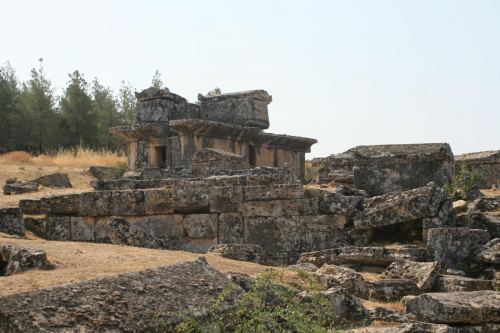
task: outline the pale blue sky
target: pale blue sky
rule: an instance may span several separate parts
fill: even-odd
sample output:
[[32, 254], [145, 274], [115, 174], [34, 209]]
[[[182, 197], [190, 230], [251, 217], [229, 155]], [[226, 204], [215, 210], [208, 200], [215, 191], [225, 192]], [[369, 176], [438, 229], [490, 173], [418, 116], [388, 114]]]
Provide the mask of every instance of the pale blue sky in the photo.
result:
[[37, 59], [43, 57], [47, 75], [60, 94], [68, 80], [67, 74], [77, 69], [90, 81], [95, 77], [117, 92], [123, 79], [139, 90], [147, 88], [155, 71], [159, 70], [166, 86], [172, 91], [194, 102], [198, 93], [205, 93], [218, 85], [225, 92], [264, 88], [274, 97], [269, 109], [271, 125], [269, 132], [316, 138], [318, 142], [306, 158], [327, 156], [359, 145], [437, 142], [449, 142], [455, 154], [486, 150], [500, 149], [500, 1], [461, 0], [329, 1], [93, 1], [46, 1], [0, 0], [0, 66], [9, 60], [21, 80], [28, 79], [31, 68], [38, 66]]

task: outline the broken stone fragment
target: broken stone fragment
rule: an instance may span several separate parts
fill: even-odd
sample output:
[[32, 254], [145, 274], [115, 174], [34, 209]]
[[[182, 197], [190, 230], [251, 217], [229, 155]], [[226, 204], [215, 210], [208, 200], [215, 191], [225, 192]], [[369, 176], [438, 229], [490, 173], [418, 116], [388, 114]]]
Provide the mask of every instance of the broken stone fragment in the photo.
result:
[[390, 264], [384, 272], [384, 276], [394, 279], [410, 279], [417, 283], [418, 288], [422, 290], [430, 290], [439, 274], [440, 266], [437, 261], [433, 262], [416, 262], [403, 259], [399, 259]]
[[35, 269], [46, 269], [51, 267], [44, 250], [39, 248], [29, 248], [5, 243], [0, 245], [0, 276], [7, 276], [21, 273], [28, 270]]
[[470, 292], [434, 293], [428, 293], [418, 296], [403, 299], [406, 309], [407, 314], [412, 313], [416, 315], [418, 320], [432, 323], [455, 324], [481, 324], [500, 321], [500, 293], [493, 291], [474, 291]]
[[395, 194], [388, 194], [367, 199], [363, 201], [363, 210], [357, 211], [352, 218], [356, 229], [369, 229], [394, 224], [408, 222], [423, 218], [436, 216], [443, 197], [443, 189], [430, 182], [427, 186]]
[[484, 229], [488, 231], [493, 238], [500, 238], [500, 215], [490, 213], [474, 212], [469, 214], [468, 218], [468, 222], [469, 228], [474, 229]]
[[498, 211], [500, 208], [500, 196], [496, 196], [498, 197], [480, 197], [478, 198], [468, 205], [467, 210], [469, 212], [491, 212]]
[[54, 173], [56, 174], [45, 175], [33, 180], [32, 182], [36, 182], [40, 185], [47, 187], [60, 188], [72, 188], [72, 186], [68, 176], [68, 174], [62, 173]]
[[23, 214], [20, 208], [5, 208], [0, 210], [0, 231], [8, 234], [15, 235], [24, 236], [25, 232], [25, 227], [23, 219]]
[[487, 263], [500, 264], [500, 238], [496, 238], [490, 241], [478, 250], [477, 259], [478, 260]]
[[475, 279], [461, 276], [439, 275], [435, 283], [432, 291], [441, 292], [457, 292], [462, 291], [466, 292], [484, 290], [493, 290], [493, 281], [491, 280]]
[[225, 244], [221, 245], [213, 245], [207, 252], [220, 256], [224, 258], [242, 261], [252, 262], [260, 264], [265, 264], [267, 261], [266, 253], [265, 252], [260, 245], [250, 244]]
[[400, 311], [394, 309], [390, 309], [380, 306], [378, 306], [369, 312], [374, 321], [375, 320], [387, 322], [402, 323], [409, 323], [412, 321], [407, 317]]
[[416, 283], [412, 280], [408, 279], [385, 279], [383, 280], [379, 280], [367, 281], [367, 284], [370, 298], [376, 299], [389, 300], [400, 299], [405, 296], [418, 294], [421, 292], [419, 288]]
[[368, 298], [368, 289], [364, 279], [359, 273], [351, 269], [340, 266], [325, 264], [312, 275], [317, 278], [321, 285], [327, 289], [333, 287], [343, 287], [351, 294], [364, 299]]
[[7, 195], [20, 194], [24, 193], [37, 192], [38, 190], [38, 183], [32, 182], [28, 182], [24, 183], [15, 181], [15, 182], [4, 185], [3, 190], [4, 194]]
[[490, 240], [490, 236], [488, 231], [479, 229], [459, 228], [436, 228], [429, 230], [428, 236], [427, 247], [428, 259], [431, 261], [438, 261], [443, 268], [448, 269], [448, 268], [468, 271], [475, 254], [480, 248]]

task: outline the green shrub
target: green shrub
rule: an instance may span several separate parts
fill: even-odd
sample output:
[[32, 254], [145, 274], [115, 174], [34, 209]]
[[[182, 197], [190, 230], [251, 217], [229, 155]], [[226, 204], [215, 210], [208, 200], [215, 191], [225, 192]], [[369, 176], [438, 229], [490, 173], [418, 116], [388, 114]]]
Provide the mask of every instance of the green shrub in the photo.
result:
[[461, 200], [471, 201], [475, 199], [478, 195], [479, 191], [479, 182], [482, 178], [482, 174], [476, 170], [468, 171], [464, 164], [460, 171], [460, 172], [453, 177], [451, 183], [445, 184], [444, 189], [448, 197], [449, 198], [454, 201]]
[[110, 179], [123, 176], [124, 173], [128, 170], [128, 166], [126, 162], [119, 162], [114, 166], [109, 168], [106, 172], [104, 179]]
[[[310, 300], [306, 302], [297, 292], [284, 283], [274, 281], [282, 278], [276, 270], [268, 269], [254, 283], [252, 288], [232, 311], [221, 314], [216, 310], [212, 314], [211, 319], [204, 322], [190, 319], [178, 325], [172, 326], [159, 322], [160, 330], [164, 332], [187, 332], [191, 333], [212, 332], [235, 332], [239, 333], [254, 332], [299, 332], [322, 333], [331, 332], [333, 328], [339, 328], [341, 319], [337, 317], [335, 309], [328, 299], [321, 294], [317, 282], [307, 273], [299, 272], [299, 276], [307, 287], [303, 288], [310, 294]], [[216, 303], [216, 308], [220, 308], [230, 290], [225, 290]]]

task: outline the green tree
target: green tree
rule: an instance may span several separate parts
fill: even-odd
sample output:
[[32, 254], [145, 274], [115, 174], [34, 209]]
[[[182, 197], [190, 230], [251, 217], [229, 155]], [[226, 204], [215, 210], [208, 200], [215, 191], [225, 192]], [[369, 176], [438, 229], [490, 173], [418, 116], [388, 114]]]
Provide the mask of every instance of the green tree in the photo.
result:
[[86, 146], [95, 148], [99, 146], [97, 125], [98, 121], [97, 116], [94, 112], [92, 100], [88, 92], [88, 85], [83, 76], [77, 70], [69, 75], [70, 80], [62, 98], [60, 104], [62, 115], [61, 127], [65, 136], [65, 146], [72, 147], [76, 147], [82, 144]]
[[118, 112], [117, 102], [110, 87], [105, 87], [99, 83], [97, 78], [95, 78], [91, 86], [92, 94], [93, 112], [97, 117], [98, 121], [97, 125], [99, 134], [99, 143], [101, 147], [105, 146], [113, 151], [122, 148], [125, 140], [109, 132], [109, 128], [115, 126], [119, 126], [124, 124], [122, 114]]
[[14, 71], [9, 62], [6, 62], [4, 66], [0, 68], [0, 152], [15, 149], [16, 141], [14, 135], [19, 123], [16, 121], [19, 117], [19, 110], [17, 105], [20, 94], [19, 84]]
[[134, 124], [136, 121], [136, 100], [133, 87], [130, 83], [122, 81], [122, 85], [119, 91], [118, 102], [119, 111], [123, 119], [126, 124]]
[[222, 92], [220, 88], [219, 87], [215, 87], [215, 88], [207, 93], [206, 96], [213, 96], [222, 94]]
[[163, 81], [161, 79], [161, 74], [157, 69], [152, 79], [152, 87], [156, 88], [160, 88], [160, 90], [163, 86]]
[[38, 70], [33, 68], [31, 71], [31, 79], [23, 84], [22, 92], [20, 98], [20, 105], [21, 111], [19, 115], [22, 119], [24, 130], [24, 136], [28, 146], [27, 149], [32, 152], [43, 153], [46, 147], [56, 147], [59, 139], [57, 135], [57, 125], [59, 117], [55, 107], [55, 99], [54, 90], [51, 85], [51, 81], [47, 79], [43, 67], [43, 58], [39, 59], [40, 64]]

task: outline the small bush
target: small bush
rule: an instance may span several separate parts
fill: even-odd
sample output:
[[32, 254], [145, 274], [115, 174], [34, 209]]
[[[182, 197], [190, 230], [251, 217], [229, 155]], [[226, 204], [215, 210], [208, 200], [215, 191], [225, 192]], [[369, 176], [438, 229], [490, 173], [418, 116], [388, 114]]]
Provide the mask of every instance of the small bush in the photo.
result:
[[105, 175], [104, 178], [105, 179], [110, 179], [120, 177], [128, 170], [128, 167], [126, 162], [119, 162], [112, 167], [107, 170]]
[[479, 192], [479, 182], [482, 178], [482, 174], [476, 170], [472, 171], [468, 171], [464, 164], [460, 171], [460, 172], [452, 178], [452, 182], [445, 184], [444, 189], [448, 197], [449, 198], [454, 201], [461, 200], [472, 201], [478, 196]]

